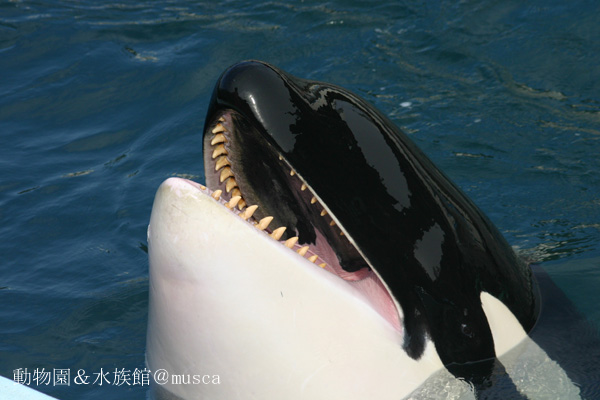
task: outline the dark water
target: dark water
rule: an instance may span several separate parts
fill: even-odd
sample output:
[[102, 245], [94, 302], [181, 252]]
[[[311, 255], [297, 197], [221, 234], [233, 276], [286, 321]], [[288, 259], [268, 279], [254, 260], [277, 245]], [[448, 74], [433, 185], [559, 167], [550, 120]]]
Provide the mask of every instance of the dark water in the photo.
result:
[[[600, 324], [597, 289], [600, 285], [600, 30], [600, 3], [593, 1], [468, 1], [338, 2], [298, 1], [261, 3], [253, 1], [198, 2], [170, 1], [123, 2], [7, 0], [0, 2], [0, 358], [0, 374], [12, 379], [15, 368], [84, 370], [90, 374], [143, 368], [147, 311], [147, 276], [146, 231], [155, 189], [168, 176], [181, 175], [202, 181], [201, 131], [212, 86], [222, 70], [236, 61], [252, 58], [266, 60], [298, 76], [333, 82], [354, 90], [389, 115], [490, 216], [511, 243], [531, 259], [539, 261], [592, 324]], [[105, 384], [39, 387], [60, 399], [118, 399], [145, 398], [146, 387]]]

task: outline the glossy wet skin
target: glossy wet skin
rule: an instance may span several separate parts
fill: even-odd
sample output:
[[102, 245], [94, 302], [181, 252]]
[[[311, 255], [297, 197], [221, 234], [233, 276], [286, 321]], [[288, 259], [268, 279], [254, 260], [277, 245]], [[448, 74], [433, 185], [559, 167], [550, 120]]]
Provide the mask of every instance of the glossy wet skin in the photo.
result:
[[[265, 230], [311, 261], [344, 280], [356, 289], [385, 320], [400, 334], [403, 330], [397, 308], [387, 289], [349, 240], [328, 210], [318, 199], [307, 184], [271, 145], [263, 140], [261, 135], [237, 112], [228, 110], [218, 114], [207, 130], [204, 142], [204, 153], [207, 185], [213, 190], [219, 190], [222, 202], [235, 199], [237, 208], [243, 215], [252, 209], [251, 223], [260, 225], [259, 221], [270, 220]], [[260, 188], [269, 188], [267, 192]]]
[[[494, 343], [480, 300], [480, 292], [484, 290], [503, 301], [528, 331], [534, 324], [537, 305], [530, 271], [516, 256], [497, 230], [472, 202], [445, 177], [400, 130], [370, 105], [350, 92], [330, 84], [301, 80], [264, 63], [248, 62], [233, 66], [222, 75], [215, 89], [209, 110], [205, 132], [210, 131], [220, 116], [229, 114], [239, 128], [239, 160], [242, 192], [277, 218], [304, 241], [311, 242], [313, 232], [321, 232], [328, 238], [333, 230], [319, 225], [302, 192], [292, 185], [287, 170], [278, 165], [279, 157], [305, 181], [336, 222], [354, 248], [347, 253], [338, 237], [330, 243], [345, 270], [353, 272], [367, 264], [387, 287], [399, 308], [404, 328], [404, 349], [412, 358], [419, 358], [423, 352], [426, 338], [432, 339], [443, 363], [455, 365], [494, 357]], [[460, 377], [466, 375], [461, 368], [450, 366], [450, 370]], [[207, 172], [208, 187], [212, 183]]]
[[[227, 185], [229, 180], [221, 182], [220, 175], [221, 171], [211, 167], [216, 163], [210, 151], [205, 153], [205, 162], [208, 167], [207, 180], [208, 187], [222, 189], [226, 198], [241, 193], [246, 203], [260, 205], [254, 215], [256, 220], [269, 216], [274, 217], [271, 226], [278, 227], [283, 226], [287, 228], [281, 239], [297, 236], [300, 245], [310, 245], [315, 252], [323, 256], [329, 252], [333, 253], [327, 260], [329, 264], [338, 263], [346, 272], [355, 272], [361, 269], [368, 269], [368, 265], [344, 235], [323, 206], [316, 199], [300, 177], [282, 160], [278, 151], [263, 139], [261, 135], [248, 123], [242, 115], [232, 111], [227, 111], [217, 116], [207, 131], [212, 131], [217, 124], [221, 124], [225, 129], [227, 152], [227, 162], [240, 193], [230, 189], [232, 185]], [[215, 148], [210, 145], [211, 135], [206, 135], [205, 148]], [[262, 188], [268, 188], [267, 193]]]

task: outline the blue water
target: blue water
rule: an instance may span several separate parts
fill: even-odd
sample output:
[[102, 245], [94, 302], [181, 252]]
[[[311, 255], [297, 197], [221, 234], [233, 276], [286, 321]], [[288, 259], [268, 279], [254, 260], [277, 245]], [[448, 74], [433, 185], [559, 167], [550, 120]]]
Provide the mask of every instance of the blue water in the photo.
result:
[[[154, 193], [162, 180], [177, 174], [202, 181], [201, 131], [212, 87], [222, 70], [236, 61], [253, 58], [268, 61], [298, 76], [333, 82], [357, 92], [390, 116], [489, 216], [514, 246], [527, 258], [541, 263], [589, 320], [599, 326], [600, 273], [600, 3], [593, 1], [399, 1], [278, 2], [234, 1], [218, 2], [152, 1], [125, 2], [13, 0], [0, 3], [0, 374], [12, 378], [14, 369], [69, 368], [73, 377], [80, 368], [88, 375], [123, 369], [144, 368], [148, 283], [146, 232]], [[70, 388], [50, 385], [37, 388], [62, 399], [144, 399], [147, 387], [71, 383]]]

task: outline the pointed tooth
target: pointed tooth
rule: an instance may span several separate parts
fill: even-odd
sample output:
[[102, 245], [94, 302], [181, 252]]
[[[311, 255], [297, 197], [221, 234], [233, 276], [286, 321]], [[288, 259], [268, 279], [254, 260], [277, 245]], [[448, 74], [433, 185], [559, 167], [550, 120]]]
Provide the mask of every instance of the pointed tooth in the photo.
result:
[[221, 122], [225, 122], [225, 118], [221, 116], [218, 121]]
[[222, 124], [220, 123], [218, 123], [212, 131], [213, 134], [216, 134], [222, 132], [226, 132], [226, 130]]
[[234, 188], [231, 192], [231, 195], [234, 196], [242, 196], [241, 192], [238, 187]]
[[311, 204], [315, 204], [317, 201], [316, 197], [312, 197], [311, 201], [310, 202]]
[[318, 265], [320, 266], [318, 267], [325, 268], [326, 268], [327, 264], [326, 263], [322, 263]]
[[342, 230], [340, 233], [340, 236], [345, 236], [344, 232]]
[[297, 249], [297, 253], [301, 255], [302, 256], [304, 256], [307, 252], [309, 248], [309, 246], [305, 246], [303, 247], [298, 250]]
[[214, 159], [219, 156], [228, 154], [223, 144], [219, 144], [215, 149], [212, 154], [212, 158]]
[[279, 160], [282, 161], [283, 159], [283, 158], [280, 154], [279, 156]]
[[233, 196], [229, 201], [229, 202], [225, 204], [226, 207], [230, 209], [234, 208], [237, 205], [241, 198], [241, 196]]
[[219, 200], [222, 193], [222, 190], [217, 190], [215, 191], [210, 195], [216, 200]]
[[207, 189], [206, 186], [205, 186], [201, 184], [199, 184], [199, 185], [202, 190], [206, 190]]
[[323, 216], [327, 215], [327, 211], [324, 209], [323, 209], [320, 214], [320, 216]]
[[220, 181], [221, 183], [225, 181], [225, 179], [226, 179], [233, 176], [233, 172], [232, 172], [230, 167], [224, 167], [220, 175]]
[[285, 225], [274, 230], [270, 235], [273, 239], [278, 240], [280, 239], [284, 232], [285, 232], [286, 228]]
[[217, 144], [226, 142], [227, 141], [224, 135], [225, 134], [220, 133], [216, 135], [215, 135], [213, 139], [211, 141], [211, 145], [213, 145], [213, 146]]
[[[240, 210], [241, 210], [245, 207], [246, 207], [247, 204], [245, 200], [243, 199], [242, 198], [238, 204], [239, 211]], [[235, 192], [235, 189], [234, 190]]]
[[222, 156], [218, 158], [215, 164], [215, 171], [217, 171], [225, 166], [230, 166], [229, 160], [228, 160], [226, 156]]
[[295, 175], [295, 171], [293, 170], [290, 171], [290, 176], [294, 176]]
[[240, 214], [240, 217], [245, 220], [246, 220], [251, 217], [258, 207], [258, 205], [252, 205], [245, 209], [243, 213]]
[[296, 237], [289, 238], [288, 240], [284, 243], [286, 247], [291, 248], [297, 243], [298, 239], [297, 235]]
[[226, 189], [227, 193], [231, 192], [232, 189], [236, 187], [237, 187], [237, 183], [234, 178], [235, 177], [230, 177], [227, 181], [226, 185]]
[[332, 220], [329, 225], [331, 226], [335, 226], [336, 225], [335, 221]]
[[311, 256], [307, 259], [313, 263], [315, 263], [318, 257], [317, 255], [312, 255], [314, 256]]
[[273, 219], [273, 217], [272, 216], [268, 216], [261, 219], [256, 226], [257, 229], [262, 230], [266, 229], [267, 227]]
[[305, 191], [307, 188], [307, 186], [304, 182], [301, 187], [301, 191]]

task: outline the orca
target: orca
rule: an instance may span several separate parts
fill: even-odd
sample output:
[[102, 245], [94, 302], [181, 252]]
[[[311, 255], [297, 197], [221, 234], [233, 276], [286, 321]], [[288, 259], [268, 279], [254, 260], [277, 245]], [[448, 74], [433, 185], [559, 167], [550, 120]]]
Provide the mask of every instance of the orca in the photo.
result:
[[[203, 146], [206, 186], [176, 177], [166, 180], [157, 191], [148, 230], [150, 298], [146, 361], [151, 371], [164, 370], [179, 380], [156, 383], [157, 398], [370, 399], [428, 398], [442, 380], [449, 391], [484, 398], [494, 382], [500, 381], [504, 398], [524, 398], [539, 395], [539, 385], [509, 378], [525, 354], [545, 365], [542, 384], [551, 395], [579, 396], [578, 388], [558, 365], [529, 336], [540, 312], [539, 288], [531, 268], [519, 258], [492, 223], [462, 191], [448, 179], [400, 129], [366, 101], [340, 86], [297, 78], [269, 64], [251, 60], [229, 67], [219, 78], [212, 95], [204, 128]], [[211, 383], [179, 384], [197, 375], [213, 377]]]

